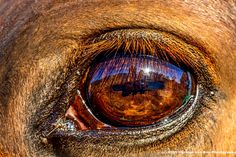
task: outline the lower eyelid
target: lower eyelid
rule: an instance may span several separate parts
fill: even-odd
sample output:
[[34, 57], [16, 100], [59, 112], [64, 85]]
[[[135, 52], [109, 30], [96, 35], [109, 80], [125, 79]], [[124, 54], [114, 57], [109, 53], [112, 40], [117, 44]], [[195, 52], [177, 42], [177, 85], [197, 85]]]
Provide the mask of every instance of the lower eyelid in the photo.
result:
[[[133, 146], [135, 142], [135, 147], [147, 145], [159, 140], [162, 140], [177, 131], [175, 127], [173, 127], [174, 122], [179, 130], [183, 124], [187, 122], [187, 120], [194, 112], [194, 110], [198, 110], [199, 104], [195, 103], [197, 104], [186, 113], [188, 118], [185, 121], [182, 115], [180, 119], [170, 123], [169, 125], [163, 123], [158, 126], [140, 129], [134, 129], [129, 131], [115, 130], [111, 131], [101, 130], [96, 133], [94, 131], [80, 132], [73, 130], [66, 129], [60, 128], [51, 134], [48, 138], [53, 145], [54, 145], [56, 150], [60, 150], [60, 152], [75, 154], [79, 152], [83, 154], [83, 150], [81, 150], [81, 146], [88, 148], [95, 149], [98, 145], [105, 148], [109, 146], [123, 149], [122, 148]], [[65, 123], [69, 123], [66, 120]], [[201, 86], [200, 91], [201, 93]]]

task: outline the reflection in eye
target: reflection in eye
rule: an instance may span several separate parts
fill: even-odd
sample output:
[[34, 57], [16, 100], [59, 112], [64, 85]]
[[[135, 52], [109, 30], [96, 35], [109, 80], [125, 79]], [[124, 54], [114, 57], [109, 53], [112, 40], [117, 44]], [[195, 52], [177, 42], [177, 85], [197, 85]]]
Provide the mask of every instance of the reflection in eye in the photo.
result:
[[[154, 124], [175, 113], [180, 108], [186, 105], [191, 98], [195, 96], [195, 84], [194, 80], [189, 72], [174, 65], [166, 61], [150, 56], [130, 56], [122, 55], [119, 57], [111, 57], [102, 60], [92, 66], [87, 76], [83, 96], [85, 97], [86, 103], [80, 103], [78, 96], [77, 96], [72, 105], [78, 111], [74, 111], [73, 116], [69, 115], [75, 119], [79, 129], [85, 130], [93, 128], [94, 129], [101, 128], [105, 127], [105, 125], [112, 127], [140, 127]], [[86, 109], [90, 111], [91, 116]], [[104, 126], [100, 127], [103, 122]]]
[[162, 118], [171, 114], [186, 101], [188, 101], [192, 94], [192, 79], [189, 73], [167, 62], [162, 61], [141, 56], [142, 57], [132, 58], [124, 57], [102, 62], [96, 66], [89, 82], [88, 89], [88, 100], [93, 113], [99, 117], [103, 121], [115, 126], [141, 126], [155, 123]]

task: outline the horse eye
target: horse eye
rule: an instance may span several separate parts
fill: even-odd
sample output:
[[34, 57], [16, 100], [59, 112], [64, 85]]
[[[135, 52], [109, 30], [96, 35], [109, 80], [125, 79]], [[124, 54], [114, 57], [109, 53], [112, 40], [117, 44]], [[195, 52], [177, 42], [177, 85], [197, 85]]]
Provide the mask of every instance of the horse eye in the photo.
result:
[[187, 105], [191, 98], [196, 97], [196, 84], [190, 71], [175, 65], [171, 62], [159, 59], [153, 56], [143, 56], [145, 55], [135, 56], [121, 55], [114, 57], [106, 57], [97, 62], [93, 63], [86, 75], [82, 88], [81, 98], [85, 100], [82, 104], [77, 95], [72, 104], [73, 108], [77, 112], [73, 112], [73, 116], [69, 116], [74, 118], [80, 129], [100, 129], [104, 127], [121, 128], [141, 127], [155, 124], [175, 114], [179, 110]]

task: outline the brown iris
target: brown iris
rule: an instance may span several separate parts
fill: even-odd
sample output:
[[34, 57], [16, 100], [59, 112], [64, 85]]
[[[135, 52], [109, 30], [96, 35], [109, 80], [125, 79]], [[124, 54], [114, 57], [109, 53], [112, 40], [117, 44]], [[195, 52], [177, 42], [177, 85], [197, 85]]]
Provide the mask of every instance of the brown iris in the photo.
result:
[[87, 107], [91, 110], [95, 117], [104, 123], [113, 126], [122, 126], [127, 127], [151, 125], [172, 114], [178, 110], [183, 105], [188, 102], [191, 96], [194, 94], [195, 84], [189, 72], [174, 65], [168, 62], [150, 57], [138, 56], [140, 57], [118, 57], [100, 62], [93, 67], [89, 72], [86, 90], [87, 95]]

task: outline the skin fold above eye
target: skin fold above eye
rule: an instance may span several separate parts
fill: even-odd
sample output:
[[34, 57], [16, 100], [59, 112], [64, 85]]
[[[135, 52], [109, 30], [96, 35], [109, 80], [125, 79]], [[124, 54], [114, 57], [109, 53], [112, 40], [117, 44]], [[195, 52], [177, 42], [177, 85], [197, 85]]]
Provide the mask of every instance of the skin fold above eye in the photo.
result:
[[[83, 58], [84, 54], [80, 50], [87, 44], [96, 44], [101, 45], [103, 41], [107, 43], [112, 42], [111, 37], [118, 37], [117, 31], [134, 29], [150, 32], [146, 30], [165, 31], [198, 48], [200, 52], [205, 52], [203, 56], [210, 59], [193, 61], [202, 67], [207, 64], [205, 69], [209, 73], [203, 73], [202, 76], [214, 76], [210, 79], [204, 78], [207, 88], [204, 99], [199, 104], [204, 104], [192, 121], [188, 123], [184, 129], [167, 139], [141, 147], [128, 147], [119, 150], [115, 147], [105, 147], [102, 143], [96, 147], [92, 144], [85, 148], [81, 145], [79, 146], [85, 155], [120, 155], [124, 156], [137, 155], [156, 155], [159, 151], [176, 150], [181, 151], [185, 150], [196, 151], [236, 151], [235, 143], [236, 139], [234, 132], [236, 127], [235, 120], [236, 82], [234, 81], [236, 77], [236, 56], [236, 27], [235, 23], [236, 9], [236, 1], [181, 1], [177, 0], [169, 1], [96, 1], [68, 2], [62, 3], [54, 1], [48, 1], [0, 1], [0, 109], [0, 156], [57, 156], [55, 149], [49, 144], [44, 145], [38, 136], [42, 130], [34, 130], [33, 128], [45, 121], [50, 120], [50, 112], [58, 116], [65, 113], [68, 107], [67, 103], [74, 89], [76, 68], [82, 73], [86, 71], [86, 65], [74, 63], [89, 63], [92, 59], [91, 57]], [[207, 86], [217, 79], [215, 86], [218, 92]], [[132, 34], [126, 33], [126, 36], [133, 38]], [[105, 36], [98, 36], [105, 33]], [[72, 149], [73, 145], [68, 146]], [[184, 61], [184, 57], [180, 57]]]

